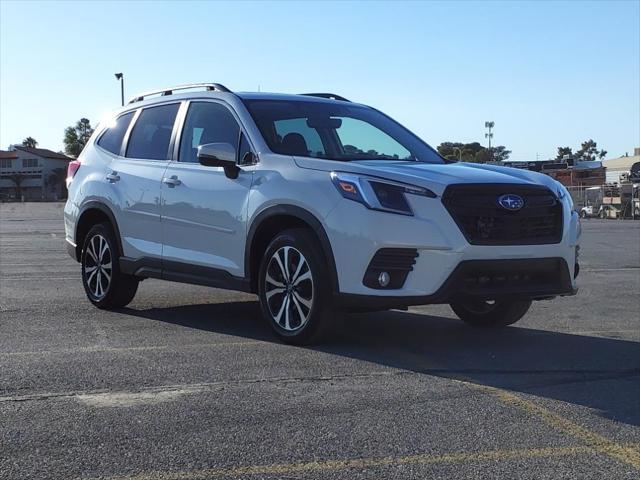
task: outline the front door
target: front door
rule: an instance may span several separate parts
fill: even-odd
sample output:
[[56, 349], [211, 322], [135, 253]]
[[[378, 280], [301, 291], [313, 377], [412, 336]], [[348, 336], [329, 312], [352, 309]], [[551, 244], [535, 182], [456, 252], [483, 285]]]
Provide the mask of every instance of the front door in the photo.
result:
[[233, 179], [227, 177], [222, 167], [209, 167], [198, 164], [197, 147], [202, 144], [223, 142], [233, 145], [238, 153], [238, 158], [242, 159], [250, 147], [236, 117], [224, 103], [213, 101], [194, 101], [189, 104], [181, 134], [178, 158], [170, 163], [164, 175], [162, 188], [163, 270], [184, 270], [187, 265], [194, 268], [195, 273], [206, 271], [196, 267], [204, 267], [227, 272], [237, 277], [244, 277], [244, 250], [246, 237], [247, 203], [253, 176], [253, 166], [243, 166], [237, 178]]

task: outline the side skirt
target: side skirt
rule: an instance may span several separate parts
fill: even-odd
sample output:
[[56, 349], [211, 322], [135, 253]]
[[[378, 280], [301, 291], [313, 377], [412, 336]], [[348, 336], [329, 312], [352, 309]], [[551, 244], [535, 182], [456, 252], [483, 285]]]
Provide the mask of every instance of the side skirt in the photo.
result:
[[199, 285], [251, 293], [251, 288], [249, 279], [234, 276], [225, 270], [188, 264], [180, 262], [161, 260], [156, 258], [144, 257], [138, 258], [120, 257], [119, 263], [121, 271], [126, 274], [133, 275], [142, 278], [154, 278], [183, 283]]

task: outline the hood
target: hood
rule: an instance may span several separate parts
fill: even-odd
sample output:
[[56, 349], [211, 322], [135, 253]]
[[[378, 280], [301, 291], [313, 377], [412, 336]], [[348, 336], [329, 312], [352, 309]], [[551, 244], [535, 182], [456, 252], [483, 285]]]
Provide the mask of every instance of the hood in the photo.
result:
[[509, 167], [461, 162], [445, 164], [434, 164], [409, 161], [354, 161], [344, 162], [304, 157], [294, 157], [296, 164], [301, 168], [305, 168], [324, 171], [336, 171], [380, 177], [395, 181], [407, 183], [428, 188], [438, 195], [442, 195], [445, 188], [450, 184], [493, 183], [500, 183], [538, 185], [544, 185], [554, 192], [559, 188], [557, 182], [550, 177], [540, 173]]

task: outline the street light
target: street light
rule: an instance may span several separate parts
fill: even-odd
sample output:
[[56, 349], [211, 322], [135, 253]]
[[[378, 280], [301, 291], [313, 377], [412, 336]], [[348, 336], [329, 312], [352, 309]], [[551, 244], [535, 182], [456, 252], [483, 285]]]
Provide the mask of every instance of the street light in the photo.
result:
[[485, 124], [485, 128], [487, 128], [489, 132], [485, 133], [485, 138], [489, 139], [488, 140], [488, 144], [489, 158], [491, 161], [493, 156], [492, 154], [491, 145], [491, 141], [493, 137], [492, 128], [494, 127], [495, 123], [494, 121], [486, 121]]
[[120, 80], [121, 88], [121, 105], [124, 106], [124, 78], [123, 73], [115, 73], [115, 78], [118, 80]]
[[495, 122], [491, 121], [486, 121], [485, 124], [485, 128], [487, 128], [489, 133], [485, 133], [485, 138], [488, 138], [489, 144], [489, 149], [491, 149], [491, 139], [493, 138], [493, 134], [492, 131], [491, 131], [495, 124]]

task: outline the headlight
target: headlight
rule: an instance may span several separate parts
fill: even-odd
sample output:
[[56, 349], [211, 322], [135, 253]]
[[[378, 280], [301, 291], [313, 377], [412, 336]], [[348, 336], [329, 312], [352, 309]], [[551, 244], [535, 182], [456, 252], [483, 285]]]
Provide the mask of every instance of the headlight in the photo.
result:
[[574, 209], [574, 203], [569, 191], [568, 190], [564, 185], [557, 181], [556, 182], [558, 187], [557, 190], [557, 195], [559, 200], [568, 202], [570, 207], [570, 211]]
[[362, 176], [343, 172], [331, 172], [331, 179], [336, 188], [344, 198], [361, 203], [370, 209], [406, 215], [414, 215], [406, 198], [407, 194], [436, 198], [436, 194], [425, 188], [387, 180], [375, 177]]

